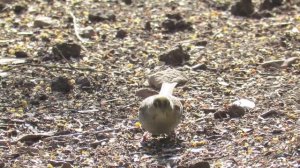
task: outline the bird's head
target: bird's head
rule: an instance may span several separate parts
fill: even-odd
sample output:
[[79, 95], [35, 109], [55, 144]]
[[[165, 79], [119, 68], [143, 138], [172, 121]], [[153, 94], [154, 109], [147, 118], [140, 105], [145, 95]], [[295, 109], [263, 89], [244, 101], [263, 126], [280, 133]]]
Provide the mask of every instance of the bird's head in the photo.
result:
[[157, 109], [158, 109], [163, 112], [166, 112], [172, 109], [171, 103], [169, 99], [167, 97], [163, 96], [158, 96], [160, 97], [156, 97], [153, 101], [153, 106]]

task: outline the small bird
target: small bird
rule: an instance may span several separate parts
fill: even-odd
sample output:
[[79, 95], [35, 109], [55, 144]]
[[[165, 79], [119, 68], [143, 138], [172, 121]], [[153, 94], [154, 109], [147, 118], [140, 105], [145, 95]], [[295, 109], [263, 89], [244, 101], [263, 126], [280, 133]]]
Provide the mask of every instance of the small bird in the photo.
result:
[[[172, 95], [174, 89], [177, 83], [168, 83], [164, 82], [159, 93], [159, 94], [151, 96], [142, 101], [139, 111], [139, 119], [141, 124], [143, 128], [154, 136], [164, 134], [170, 135], [174, 133], [175, 128], [180, 122], [182, 118], [183, 108], [182, 104], [181, 104], [180, 100]], [[146, 133], [145, 133], [142, 140], [143, 142], [146, 138]]]

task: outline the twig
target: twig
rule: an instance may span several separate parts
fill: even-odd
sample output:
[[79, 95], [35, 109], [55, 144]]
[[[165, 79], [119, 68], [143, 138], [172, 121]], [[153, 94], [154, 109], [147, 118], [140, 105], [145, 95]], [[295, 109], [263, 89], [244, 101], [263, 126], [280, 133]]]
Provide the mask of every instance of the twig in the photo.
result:
[[85, 114], [90, 113], [99, 112], [99, 109], [92, 109], [88, 110], [82, 110], [76, 111], [79, 113]]
[[[83, 39], [79, 34], [77, 23], [77, 20], [75, 16], [71, 10], [69, 10], [69, 14], [71, 15], [73, 22], [74, 29], [76, 37], [83, 43], [87, 42], [86, 41], [86, 40]], [[87, 50], [83, 45], [82, 47], [86, 52]]]

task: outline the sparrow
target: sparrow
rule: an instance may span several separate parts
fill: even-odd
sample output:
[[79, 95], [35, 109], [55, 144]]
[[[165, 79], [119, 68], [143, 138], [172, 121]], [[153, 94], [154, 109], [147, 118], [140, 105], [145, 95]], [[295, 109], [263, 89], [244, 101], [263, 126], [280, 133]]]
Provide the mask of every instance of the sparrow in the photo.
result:
[[[143, 128], [154, 136], [163, 134], [172, 135], [176, 127], [180, 122], [182, 118], [183, 108], [182, 104], [178, 98], [172, 95], [174, 89], [177, 83], [168, 83], [164, 82], [160, 90], [159, 94], [148, 97], [142, 101], [139, 110], [139, 120]], [[146, 139], [145, 133], [142, 140], [143, 141]]]

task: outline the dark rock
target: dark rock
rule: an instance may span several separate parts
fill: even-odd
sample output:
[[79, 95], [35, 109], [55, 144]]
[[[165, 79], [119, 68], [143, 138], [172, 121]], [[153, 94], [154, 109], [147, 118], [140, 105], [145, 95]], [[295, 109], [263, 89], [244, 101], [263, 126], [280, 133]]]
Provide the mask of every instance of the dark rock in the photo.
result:
[[204, 40], [202, 41], [196, 41], [194, 44], [197, 46], [205, 46], [209, 43], [208, 42]]
[[226, 111], [218, 111], [214, 113], [214, 118], [216, 119], [227, 118], [228, 117]]
[[41, 16], [37, 17], [34, 21], [34, 24], [32, 25], [36, 28], [40, 28], [47, 27], [57, 24], [56, 23], [52, 18], [43, 16]]
[[27, 58], [28, 56], [28, 54], [26, 52], [22, 51], [19, 51], [15, 52], [16, 59], [17, 58]]
[[127, 36], [127, 32], [124, 30], [118, 30], [116, 36], [116, 38], [118, 38], [122, 39], [126, 37]]
[[284, 131], [280, 129], [276, 129], [272, 131], [272, 134], [280, 134], [284, 132]]
[[116, 21], [116, 16], [114, 14], [110, 13], [106, 13], [95, 11], [93, 10], [92, 12], [91, 10], [88, 16], [88, 19], [92, 22], [96, 22], [111, 21]]
[[231, 7], [231, 13], [236, 16], [251, 16], [255, 10], [253, 5], [252, 0], [241, 0], [237, 2]]
[[162, 22], [162, 27], [168, 32], [172, 32], [188, 30], [193, 30], [191, 22], [187, 22], [183, 20], [170, 19], [166, 19], [166, 20]]
[[191, 22], [187, 22], [183, 20], [179, 20], [176, 24], [176, 29], [179, 31], [189, 30], [193, 30]]
[[131, 5], [132, 4], [132, 0], [121, 0], [127, 5]]
[[163, 20], [162, 27], [169, 31], [175, 30], [176, 28], [175, 24], [176, 26], [176, 20], [172, 19], [168, 19], [164, 21]]
[[36, 96], [35, 94], [33, 98], [31, 98], [30, 103], [32, 105], [39, 105], [41, 101], [44, 101], [48, 99], [48, 96], [45, 94], [36, 94]]
[[170, 65], [175, 66], [184, 64], [186, 61], [190, 59], [190, 55], [185, 51], [183, 50], [181, 46], [178, 46], [166, 52], [159, 55], [159, 60], [164, 62], [168, 65]]
[[20, 14], [26, 11], [27, 10], [27, 6], [24, 4], [18, 4], [16, 5], [15, 5], [13, 9], [15, 14]]
[[51, 86], [52, 91], [54, 91], [66, 93], [72, 90], [73, 89], [73, 85], [68, 81], [70, 80], [64, 77], [58, 77], [52, 81]]
[[229, 106], [227, 109], [215, 112], [214, 114], [214, 118], [217, 119], [225, 118], [229, 117], [234, 118], [243, 117], [241, 116], [245, 115], [245, 113], [247, 109], [243, 107], [236, 105], [232, 104], [234, 105]]
[[54, 45], [52, 49], [53, 54], [58, 57], [62, 59], [63, 59], [64, 56], [66, 59], [70, 59], [71, 57], [76, 58], [81, 58], [80, 51], [81, 53], [81, 46], [77, 44], [73, 43], [69, 43], [65, 42], [66, 43], [59, 43]]
[[283, 5], [283, 0], [264, 0], [260, 5], [259, 10], [271, 10], [276, 7]]
[[198, 161], [193, 161], [189, 163], [187, 167], [190, 168], [210, 168], [210, 164], [208, 162], [204, 161], [200, 161], [196, 160]]
[[89, 80], [90, 79], [84, 76], [82, 76], [80, 77], [76, 80], [76, 83], [81, 86], [79, 87], [82, 89], [90, 89], [90, 88], [92, 85], [91, 81]]
[[37, 100], [35, 99], [31, 99], [33, 100], [30, 100], [30, 104], [34, 106], [37, 106], [41, 103]]
[[174, 13], [172, 14], [166, 14], [166, 17], [170, 19], [181, 20], [183, 19], [180, 13]]
[[153, 28], [151, 28], [151, 24], [148, 20], [145, 24], [145, 30], [149, 31]]
[[39, 100], [44, 101], [48, 99], [48, 96], [45, 94], [41, 94], [38, 96]]
[[247, 109], [243, 107], [242, 107], [234, 104], [230, 106], [226, 109], [226, 113], [232, 118], [242, 117], [245, 113]]

